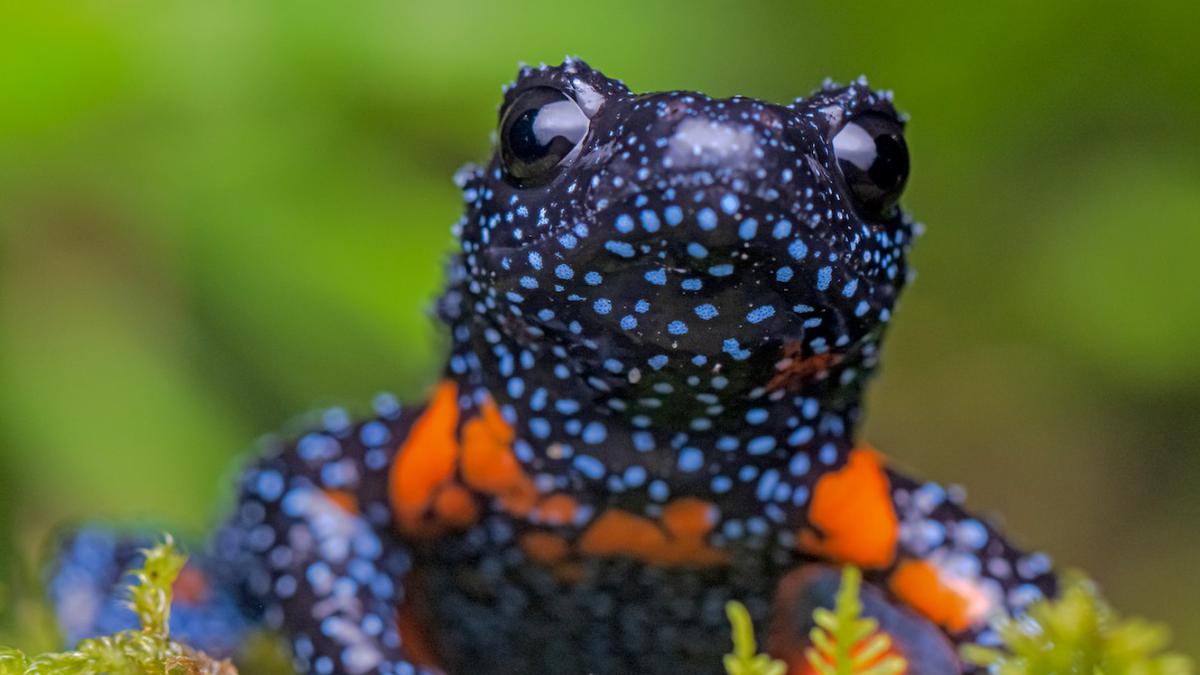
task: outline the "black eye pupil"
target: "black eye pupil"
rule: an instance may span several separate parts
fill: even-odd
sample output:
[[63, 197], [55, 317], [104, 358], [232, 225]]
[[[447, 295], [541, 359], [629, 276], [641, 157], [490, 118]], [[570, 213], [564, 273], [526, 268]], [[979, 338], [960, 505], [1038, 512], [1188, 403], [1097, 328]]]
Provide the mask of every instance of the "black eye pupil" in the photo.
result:
[[503, 116], [500, 129], [501, 157], [508, 174], [520, 184], [527, 185], [549, 178], [559, 164], [565, 160], [586, 136], [590, 121], [577, 104], [563, 92], [549, 87], [537, 87], [522, 93], [510, 106]]
[[885, 218], [892, 215], [909, 175], [909, 155], [899, 122], [884, 115], [869, 113], [852, 120], [834, 137], [833, 148], [841, 170], [858, 209], [868, 218]]

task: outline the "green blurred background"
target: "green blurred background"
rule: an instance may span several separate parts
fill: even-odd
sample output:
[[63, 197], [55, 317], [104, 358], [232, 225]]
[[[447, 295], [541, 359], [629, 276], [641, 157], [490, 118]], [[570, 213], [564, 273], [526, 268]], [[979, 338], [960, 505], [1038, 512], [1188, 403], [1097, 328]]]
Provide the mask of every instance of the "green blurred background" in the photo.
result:
[[929, 228], [913, 255], [920, 276], [902, 304], [871, 401], [867, 436], [903, 464], [933, 478], [968, 485], [975, 508], [1000, 513], [1019, 540], [1046, 548], [1062, 563], [1088, 569], [1123, 609], [1171, 621], [1184, 652], [1200, 645], [1200, 281], [1200, 64], [1195, 3], [1140, 2], [900, 3], [467, 3], [102, 0], [0, 0], [0, 568], [33, 558], [48, 528], [72, 517], [151, 518], [183, 531], [201, 530], [227, 507], [229, 476], [255, 436], [316, 405], [365, 402], [378, 389], [419, 397], [438, 370], [442, 340], [428, 316], [461, 202], [449, 178], [458, 165], [485, 157], [501, 88], [518, 64], [578, 55], [639, 90], [687, 88], [787, 101], [830, 77], [845, 80], [864, 72], [909, 112], [914, 171], [905, 203]]

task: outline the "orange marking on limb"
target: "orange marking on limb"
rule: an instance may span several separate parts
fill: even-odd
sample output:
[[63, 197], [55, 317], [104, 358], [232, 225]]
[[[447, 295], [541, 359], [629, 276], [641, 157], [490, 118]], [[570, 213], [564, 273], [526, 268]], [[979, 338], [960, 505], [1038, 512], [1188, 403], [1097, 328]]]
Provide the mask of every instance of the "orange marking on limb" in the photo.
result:
[[487, 494], [497, 496], [506, 509], [516, 515], [524, 515], [530, 512], [537, 498], [537, 489], [514, 455], [511, 446], [514, 436], [513, 430], [503, 419], [494, 402], [489, 399], [484, 404], [480, 415], [466, 422], [462, 431], [463, 451], [461, 466], [463, 478], [468, 485]]
[[570, 554], [569, 544], [561, 537], [550, 533], [534, 531], [522, 536], [520, 540], [520, 546], [529, 558], [541, 563], [550, 565], [564, 561]]
[[559, 526], [569, 524], [573, 519], [579, 506], [575, 498], [568, 495], [559, 493], [544, 498], [537, 505], [531, 515], [531, 520], [540, 524], [551, 526]]
[[853, 450], [845, 467], [820, 477], [815, 487], [808, 517], [813, 528], [800, 531], [798, 546], [802, 551], [843, 563], [854, 564], [864, 568], [885, 568], [894, 560], [899, 531], [898, 517], [891, 499], [890, 484], [878, 453], [866, 448]]
[[433, 645], [433, 640], [427, 626], [418, 616], [419, 612], [407, 602], [398, 610], [396, 618], [396, 626], [401, 638], [401, 650], [407, 659], [417, 665], [441, 671], [444, 667]]
[[358, 500], [356, 495], [344, 490], [331, 490], [324, 490], [322, 494], [335, 505], [348, 514], [355, 515], [361, 514]]
[[889, 587], [897, 597], [918, 612], [953, 633], [965, 631], [981, 623], [990, 612], [992, 602], [969, 579], [950, 579], [928, 560], [906, 560], [899, 565], [888, 581]]
[[664, 509], [662, 523], [621, 510], [613, 509], [602, 513], [581, 536], [578, 546], [582, 553], [599, 556], [628, 556], [654, 565], [667, 566], [702, 567], [722, 564], [727, 561], [726, 553], [711, 547], [704, 539], [715, 523], [716, 510], [714, 506], [698, 499], [684, 498], [668, 504]]
[[459, 417], [458, 392], [456, 384], [451, 381], [444, 381], [437, 388], [427, 408], [416, 421], [398, 452], [389, 474], [389, 496], [392, 508], [401, 529], [410, 534], [436, 534], [436, 528], [425, 522], [425, 513], [432, 506], [437, 489], [452, 479], [459, 450], [456, 433]]
[[182, 605], [189, 606], [199, 605], [207, 601], [211, 595], [211, 588], [206, 573], [192, 566], [185, 566], [178, 575], [172, 586], [173, 595], [175, 600]]
[[438, 522], [452, 528], [460, 529], [469, 526], [478, 519], [479, 511], [475, 496], [459, 484], [447, 484], [439, 489], [434, 497], [433, 512]]

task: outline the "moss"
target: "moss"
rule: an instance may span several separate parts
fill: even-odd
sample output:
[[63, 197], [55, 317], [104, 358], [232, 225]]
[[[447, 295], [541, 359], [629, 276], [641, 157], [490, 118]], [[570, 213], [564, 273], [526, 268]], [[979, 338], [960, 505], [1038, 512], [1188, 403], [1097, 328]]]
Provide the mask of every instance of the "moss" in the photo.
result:
[[1167, 627], [1136, 618], [1123, 618], [1103, 599], [1095, 585], [1080, 573], [1074, 572], [1064, 576], [1063, 590], [1059, 598], [1035, 603], [1023, 618], [1001, 617], [993, 623], [1004, 647], [997, 649], [969, 646], [963, 648], [963, 657], [967, 662], [986, 667], [997, 675], [1043, 675], [1066, 674], [1097, 675], [1188, 675], [1194, 672], [1191, 660], [1178, 654], [1162, 653], [1171, 639]]
[[173, 540], [168, 536], [162, 543], [144, 552], [145, 559], [142, 567], [131, 572], [137, 580], [130, 588], [130, 606], [139, 617], [141, 628], [81, 641], [73, 650], [30, 657], [15, 649], [0, 647], [0, 675], [91, 675], [95, 673], [110, 673], [122, 675], [236, 675], [235, 669], [227, 662], [214, 660], [201, 653], [170, 639], [169, 626], [172, 586], [187, 558], [176, 550]]

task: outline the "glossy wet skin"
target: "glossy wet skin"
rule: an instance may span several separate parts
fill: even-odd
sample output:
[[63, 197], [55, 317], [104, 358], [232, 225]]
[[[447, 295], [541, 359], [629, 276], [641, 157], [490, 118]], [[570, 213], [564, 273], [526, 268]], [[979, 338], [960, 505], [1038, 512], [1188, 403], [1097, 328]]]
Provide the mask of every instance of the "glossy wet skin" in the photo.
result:
[[[629, 412], [653, 413], [636, 403], [658, 381], [678, 382], [719, 369], [730, 382], [718, 395], [731, 402], [762, 386], [787, 341], [801, 344], [800, 356], [852, 353], [886, 321], [906, 274], [903, 258], [911, 230], [899, 209], [862, 203], [847, 183], [834, 150], [834, 140], [851, 122], [865, 118], [903, 128], [891, 104], [865, 87], [830, 89], [785, 107], [743, 98], [716, 99], [690, 92], [638, 95], [578, 62], [574, 69], [531, 72], [506, 93], [501, 119], [548, 87], [578, 99], [588, 122], [587, 134], [564, 160], [531, 184], [513, 178], [501, 152], [467, 183], [468, 209], [463, 230], [467, 266], [497, 306], [503, 332], [520, 342], [550, 339], [572, 347], [588, 376], [599, 377], [614, 395], [630, 398]], [[646, 360], [662, 353], [667, 362], [657, 368]]]

